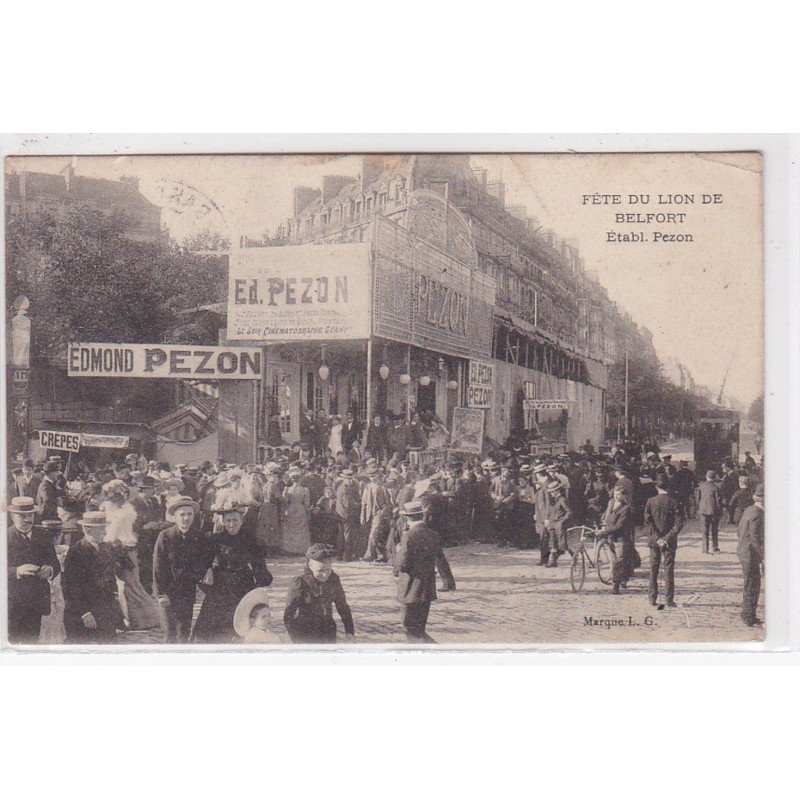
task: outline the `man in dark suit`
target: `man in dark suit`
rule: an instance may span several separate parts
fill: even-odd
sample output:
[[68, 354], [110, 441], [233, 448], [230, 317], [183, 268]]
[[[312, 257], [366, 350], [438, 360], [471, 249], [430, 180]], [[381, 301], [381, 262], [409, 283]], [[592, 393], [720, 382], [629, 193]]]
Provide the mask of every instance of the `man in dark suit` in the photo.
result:
[[764, 558], [764, 486], [760, 483], [753, 492], [753, 504], [745, 509], [739, 523], [737, 553], [743, 569], [744, 584], [743, 588], [742, 619], [747, 626], [759, 626], [763, 623], [757, 617], [757, 607], [761, 586], [761, 570]]
[[650, 568], [649, 597], [651, 605], [656, 605], [658, 596], [658, 575], [662, 560], [665, 578], [665, 597], [667, 606], [674, 607], [674, 570], [678, 536], [684, 524], [684, 517], [676, 500], [669, 496], [668, 491], [669, 480], [666, 474], [658, 473], [655, 480], [656, 495], [648, 499], [644, 511], [644, 520], [649, 529], [648, 545], [650, 549]]
[[58, 519], [58, 512], [57, 514], [59, 496], [55, 481], [60, 471], [59, 463], [53, 462], [49, 462], [45, 467], [45, 474], [38, 488], [36, 498], [36, 507], [37, 515], [39, 520]]
[[438, 535], [425, 524], [425, 508], [419, 501], [412, 501], [404, 504], [400, 512], [407, 520], [408, 527], [403, 534], [395, 555], [395, 573], [398, 578], [397, 597], [403, 608], [402, 622], [408, 641], [430, 643], [435, 641], [426, 632], [426, 628], [431, 602], [437, 598], [436, 585], [436, 562], [440, 547]]
[[116, 631], [124, 625], [118, 601], [114, 554], [111, 547], [102, 541], [106, 534], [106, 519], [104, 511], [86, 511], [79, 523], [83, 529], [84, 537], [70, 547], [65, 558], [63, 581], [65, 605], [64, 619], [67, 643], [84, 643], [109, 644], [116, 642]]
[[164, 616], [165, 643], [187, 643], [190, 633], [197, 585], [203, 578], [213, 559], [209, 555], [207, 542], [192, 529], [195, 516], [199, 508], [197, 502], [186, 496], [176, 496], [169, 501], [166, 508], [167, 515], [175, 518], [175, 524], [162, 530], [156, 541], [153, 564], [153, 591]]
[[709, 553], [709, 544], [713, 553], [719, 552], [718, 535], [719, 518], [722, 511], [722, 503], [720, 493], [715, 478], [714, 470], [708, 470], [706, 474], [706, 480], [698, 484], [696, 492], [698, 503], [698, 513], [702, 516], [704, 528], [703, 537], [703, 553]]
[[617, 559], [614, 564], [612, 578], [613, 583], [612, 593], [619, 594], [620, 586], [625, 586], [634, 572], [635, 548], [635, 530], [634, 513], [624, 485], [618, 482], [614, 487], [612, 496], [602, 520], [602, 526], [598, 535], [605, 535], [614, 543]]
[[341, 474], [342, 480], [336, 490], [336, 502], [335, 506], [336, 514], [339, 520], [340, 531], [337, 554], [340, 559], [346, 561], [354, 561], [357, 557], [355, 550], [360, 533], [361, 501], [361, 490], [352, 470], [346, 469]]
[[16, 496], [36, 498], [39, 486], [41, 482], [42, 478], [35, 473], [33, 461], [27, 458], [23, 463], [21, 473], [16, 479]]
[[360, 423], [356, 420], [354, 411], [348, 410], [346, 414], [346, 421], [342, 428], [341, 434], [342, 442], [342, 448], [345, 454], [349, 455], [354, 445], [360, 442], [362, 431]]
[[152, 593], [153, 573], [153, 557], [156, 540], [160, 531], [170, 526], [165, 520], [161, 505], [154, 495], [156, 484], [155, 479], [146, 475], [138, 474], [133, 482], [139, 493], [131, 499], [131, 503], [136, 511], [136, 518], [133, 528], [137, 538], [137, 554], [140, 581], [148, 594]]
[[8, 621], [9, 641], [14, 644], [33, 644], [38, 642], [42, 617], [50, 613], [50, 588], [48, 580], [56, 576], [61, 570], [51, 538], [40, 531], [34, 531], [35, 504], [32, 497], [14, 497], [8, 508], [12, 523], [8, 530], [7, 544], [8, 548], [7, 574], [8, 582]]

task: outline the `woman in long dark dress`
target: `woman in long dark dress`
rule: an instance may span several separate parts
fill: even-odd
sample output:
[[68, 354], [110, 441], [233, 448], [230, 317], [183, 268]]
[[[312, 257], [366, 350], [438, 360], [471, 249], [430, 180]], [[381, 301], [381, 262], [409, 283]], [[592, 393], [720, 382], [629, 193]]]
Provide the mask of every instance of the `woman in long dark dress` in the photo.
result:
[[270, 586], [273, 577], [266, 566], [262, 552], [251, 536], [241, 532], [244, 509], [237, 506], [218, 509], [222, 516], [223, 530], [212, 537], [213, 561], [201, 586], [205, 595], [192, 636], [192, 641], [199, 643], [229, 643], [239, 641], [233, 626], [235, 610], [241, 599], [254, 588]]

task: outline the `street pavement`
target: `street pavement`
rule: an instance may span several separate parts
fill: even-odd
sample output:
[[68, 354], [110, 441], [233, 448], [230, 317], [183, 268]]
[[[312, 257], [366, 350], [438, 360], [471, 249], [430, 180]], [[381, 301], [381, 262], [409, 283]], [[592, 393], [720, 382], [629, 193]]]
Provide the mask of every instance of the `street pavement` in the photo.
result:
[[[747, 627], [740, 620], [742, 576], [736, 553], [736, 531], [731, 525], [720, 532], [721, 554], [704, 555], [701, 550], [700, 521], [691, 519], [680, 536], [676, 567], [676, 607], [659, 610], [648, 603], [649, 554], [643, 529], [637, 529], [637, 546], [643, 562], [635, 577], [618, 597], [589, 570], [581, 594], [573, 593], [570, 584], [570, 557], [564, 555], [555, 569], [536, 566], [538, 551], [497, 548], [493, 545], [473, 544], [445, 549], [457, 582], [456, 591], [441, 593], [431, 608], [427, 632], [442, 645], [626, 645], [692, 642], [757, 642], [763, 638], [764, 629]], [[335, 564], [353, 612], [357, 644], [368, 646], [379, 644], [407, 645], [395, 597], [396, 581], [389, 565], [360, 562]], [[284, 642], [290, 643], [281, 619], [290, 578], [303, 572], [302, 558], [279, 558], [267, 562], [275, 578], [271, 588], [272, 628]], [[155, 644], [161, 640], [156, 632], [123, 634], [123, 644]], [[758, 616], [764, 619], [763, 594]]]

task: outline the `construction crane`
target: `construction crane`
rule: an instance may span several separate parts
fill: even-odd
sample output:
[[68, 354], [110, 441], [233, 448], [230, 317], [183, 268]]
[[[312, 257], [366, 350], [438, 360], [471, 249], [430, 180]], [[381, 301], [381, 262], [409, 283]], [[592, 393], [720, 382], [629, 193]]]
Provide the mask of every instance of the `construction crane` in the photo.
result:
[[722, 406], [722, 399], [724, 390], [729, 372], [733, 362], [735, 355], [736, 354], [732, 355], [723, 378], [722, 384], [717, 398], [717, 405]]

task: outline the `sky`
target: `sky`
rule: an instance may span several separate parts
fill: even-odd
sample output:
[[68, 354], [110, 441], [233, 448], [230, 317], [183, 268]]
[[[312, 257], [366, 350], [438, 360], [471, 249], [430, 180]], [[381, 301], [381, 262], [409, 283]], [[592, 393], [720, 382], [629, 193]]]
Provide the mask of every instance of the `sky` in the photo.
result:
[[[471, 156], [472, 166], [488, 169], [489, 180], [504, 180], [507, 205], [523, 205], [543, 229], [553, 229], [560, 238], [577, 239], [587, 270], [595, 272], [613, 300], [651, 331], [661, 360], [677, 359], [716, 395], [730, 364], [725, 393], [746, 407], [763, 389], [763, 298], [761, 180], [761, 157], [751, 153], [689, 154], [564, 154], [515, 154]], [[258, 238], [265, 230], [271, 233], [292, 214], [293, 188], [299, 184], [320, 188], [323, 174], [359, 175], [361, 157], [322, 155], [206, 156], [83, 156], [73, 162], [78, 175], [117, 179], [123, 176], [138, 176], [143, 195], [163, 208], [162, 221], [178, 241], [207, 227], [235, 240], [242, 234]], [[72, 161], [67, 157], [8, 159], [7, 167], [59, 172]], [[617, 213], [686, 214], [682, 222], [616, 222]], [[619, 234], [641, 233], [647, 242], [609, 242], [609, 231]], [[693, 242], [654, 241], [656, 232], [668, 235], [689, 234]], [[693, 195], [694, 203], [677, 203], [672, 195]], [[631, 203], [629, 195], [648, 195], [649, 203]], [[702, 194], [717, 200], [703, 205]]]

